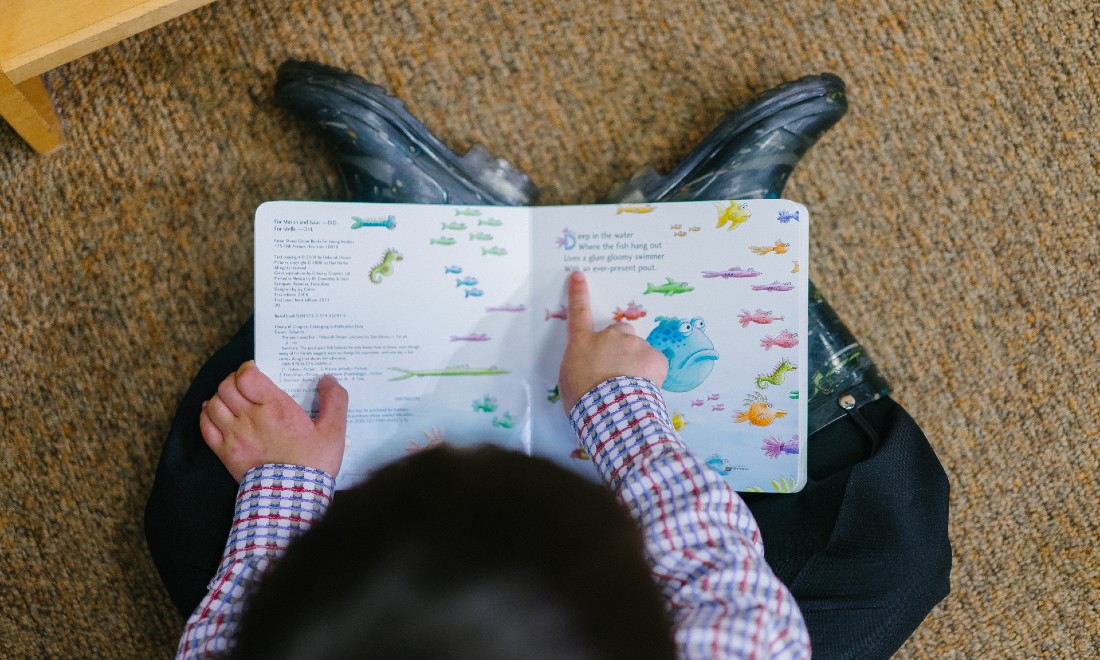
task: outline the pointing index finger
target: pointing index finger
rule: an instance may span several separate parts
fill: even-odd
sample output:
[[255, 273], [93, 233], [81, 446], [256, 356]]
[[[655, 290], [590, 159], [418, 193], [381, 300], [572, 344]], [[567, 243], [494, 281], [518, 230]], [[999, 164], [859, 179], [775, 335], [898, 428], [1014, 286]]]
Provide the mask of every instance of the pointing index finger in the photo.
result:
[[571, 338], [583, 332], [592, 332], [594, 328], [589, 299], [588, 285], [584, 276], [580, 271], [575, 271], [569, 276], [568, 291], [568, 301], [567, 322], [568, 334]]

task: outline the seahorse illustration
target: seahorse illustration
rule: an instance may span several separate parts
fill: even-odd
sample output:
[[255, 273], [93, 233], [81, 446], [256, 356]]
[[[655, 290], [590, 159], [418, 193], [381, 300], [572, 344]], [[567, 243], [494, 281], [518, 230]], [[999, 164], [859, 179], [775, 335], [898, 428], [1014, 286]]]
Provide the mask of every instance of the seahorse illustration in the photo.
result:
[[787, 371], [795, 370], [796, 366], [792, 364], [789, 360], [784, 358], [775, 368], [771, 374], [759, 374], [756, 380], [756, 386], [761, 389], [765, 389], [769, 383], [777, 386], [782, 384]]
[[383, 276], [389, 276], [393, 274], [393, 263], [402, 260], [403, 256], [394, 249], [390, 248], [385, 250], [380, 262], [369, 271], [369, 278], [372, 283], [378, 284], [382, 282]]

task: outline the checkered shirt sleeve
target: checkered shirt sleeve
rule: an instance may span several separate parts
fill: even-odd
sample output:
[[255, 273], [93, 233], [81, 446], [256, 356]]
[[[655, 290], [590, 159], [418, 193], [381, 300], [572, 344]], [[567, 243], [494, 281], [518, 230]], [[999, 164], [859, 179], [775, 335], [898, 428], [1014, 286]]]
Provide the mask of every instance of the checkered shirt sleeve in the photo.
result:
[[202, 658], [223, 655], [231, 648], [245, 599], [271, 562], [282, 554], [291, 541], [305, 532], [328, 508], [334, 489], [334, 478], [325, 472], [306, 467], [280, 464], [268, 464], [251, 469], [244, 476], [237, 495], [234, 519], [219, 569], [209, 584], [209, 592], [188, 620], [177, 651], [177, 658]]
[[681, 658], [809, 658], [811, 645], [805, 623], [793, 596], [766, 564], [759, 529], [746, 504], [713, 469], [691, 452], [674, 431], [660, 390], [650, 380], [620, 377], [607, 380], [586, 394], [573, 408], [569, 419], [602, 478], [642, 526], [648, 560], [673, 616], [675, 641]]

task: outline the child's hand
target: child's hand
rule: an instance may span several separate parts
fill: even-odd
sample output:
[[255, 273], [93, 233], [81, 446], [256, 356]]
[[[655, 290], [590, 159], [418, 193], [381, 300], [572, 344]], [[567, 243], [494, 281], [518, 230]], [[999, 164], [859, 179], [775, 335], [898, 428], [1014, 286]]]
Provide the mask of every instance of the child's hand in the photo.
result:
[[348, 392], [331, 376], [323, 376], [318, 384], [319, 414], [315, 421], [288, 395], [259, 370], [254, 361], [248, 361], [222, 382], [215, 396], [203, 404], [199, 425], [203, 438], [236, 480], [240, 482], [249, 469], [265, 464], [280, 463], [310, 467], [321, 470], [334, 477], [338, 474], [344, 452], [347, 418]]
[[562, 402], [567, 414], [585, 393], [605, 380], [617, 376], [630, 376], [646, 378], [660, 386], [667, 374], [668, 362], [666, 357], [635, 334], [632, 326], [623, 322], [615, 323], [600, 332], [594, 332], [594, 328], [586, 280], [581, 272], [573, 272], [569, 279], [567, 324], [568, 339], [559, 375], [559, 385]]

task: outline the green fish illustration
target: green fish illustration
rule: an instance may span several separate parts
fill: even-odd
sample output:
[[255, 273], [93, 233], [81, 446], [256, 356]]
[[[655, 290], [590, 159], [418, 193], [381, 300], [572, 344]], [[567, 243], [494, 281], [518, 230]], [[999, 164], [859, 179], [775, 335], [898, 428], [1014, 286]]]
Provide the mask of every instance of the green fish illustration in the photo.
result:
[[446, 230], [450, 230], [461, 231], [467, 229], [467, 224], [460, 222], [450, 222], [448, 223], [442, 223], [442, 229]]
[[503, 225], [502, 221], [498, 219], [492, 218], [487, 218], [485, 219], [479, 219], [477, 223], [480, 226], [484, 225], [485, 226], [498, 227]]
[[669, 276], [666, 283], [658, 285], [647, 283], [647, 287], [643, 294], [658, 293], [668, 296], [694, 291], [694, 287], [690, 286], [685, 282], [678, 282]]
[[471, 368], [467, 365], [460, 365], [437, 370], [425, 370], [419, 371], [393, 367], [389, 368], [403, 373], [402, 375], [389, 379], [391, 381], [397, 381], [409, 379], [415, 377], [458, 376], [485, 376], [506, 374], [510, 372], [498, 368], [494, 366], [486, 368]]
[[481, 215], [481, 211], [476, 209], [456, 209], [455, 213], [456, 217], [461, 216], [471, 216], [475, 217]]
[[497, 400], [491, 397], [487, 394], [482, 399], [473, 401], [473, 410], [476, 412], [483, 412], [490, 413], [495, 411], [498, 406]]
[[482, 255], [486, 255], [503, 256], [507, 254], [507, 251], [503, 248], [495, 246], [488, 248], [482, 248]]
[[479, 232], [475, 233], [470, 233], [470, 240], [477, 240], [488, 241], [493, 239], [492, 235], [484, 232]]
[[444, 237], [430, 239], [430, 244], [435, 244], [448, 246], [450, 245], [454, 245], [456, 241], [453, 237], [442, 236]]
[[396, 228], [395, 216], [390, 215], [383, 219], [366, 219], [356, 216], [352, 216], [353, 224], [351, 229], [358, 229], [366, 227], [383, 227], [387, 229], [392, 230]]
[[492, 425], [499, 428], [510, 429], [516, 424], [509, 412], [507, 411], [500, 416], [494, 417], [492, 421]]
[[548, 390], [547, 400], [552, 403], [560, 402], [560, 393], [559, 386], [555, 385], [554, 389]]

